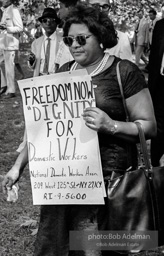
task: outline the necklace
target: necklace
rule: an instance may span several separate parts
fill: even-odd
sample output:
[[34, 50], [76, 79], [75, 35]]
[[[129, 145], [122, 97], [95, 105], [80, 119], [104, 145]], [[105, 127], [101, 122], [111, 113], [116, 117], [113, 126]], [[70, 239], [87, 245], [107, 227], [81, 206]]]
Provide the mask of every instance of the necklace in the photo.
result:
[[[95, 76], [101, 72], [104, 68], [107, 63], [108, 59], [110, 55], [109, 53], [105, 53], [104, 57], [102, 59], [99, 64], [95, 69], [96, 70], [93, 70], [90, 74], [91, 76]], [[71, 71], [75, 70], [77, 67], [78, 63], [76, 61], [72, 66], [70, 70]]]

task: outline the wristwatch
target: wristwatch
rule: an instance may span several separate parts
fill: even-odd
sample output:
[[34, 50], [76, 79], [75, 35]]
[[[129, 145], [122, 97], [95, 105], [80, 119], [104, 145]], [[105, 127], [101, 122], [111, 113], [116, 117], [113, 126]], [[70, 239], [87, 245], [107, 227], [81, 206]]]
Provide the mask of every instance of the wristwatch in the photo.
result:
[[110, 133], [113, 135], [117, 132], [118, 128], [118, 126], [116, 122], [114, 120], [114, 123], [110, 130]]

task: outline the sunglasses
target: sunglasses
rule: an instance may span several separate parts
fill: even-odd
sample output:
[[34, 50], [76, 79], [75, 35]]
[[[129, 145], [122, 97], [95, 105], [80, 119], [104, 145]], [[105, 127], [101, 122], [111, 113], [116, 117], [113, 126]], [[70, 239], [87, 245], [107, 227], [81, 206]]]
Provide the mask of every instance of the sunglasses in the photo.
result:
[[42, 21], [42, 23], [47, 23], [49, 21], [51, 23], [56, 22], [56, 20], [52, 18], [43, 18]]
[[74, 41], [76, 41], [80, 46], [84, 46], [86, 43], [86, 39], [87, 39], [93, 35], [79, 35], [74, 37], [73, 36], [69, 36], [63, 37], [63, 40], [66, 46], [71, 47]]
[[92, 4], [93, 7], [100, 9], [100, 10], [105, 12], [110, 10], [111, 6], [107, 4], [102, 5], [98, 4]]

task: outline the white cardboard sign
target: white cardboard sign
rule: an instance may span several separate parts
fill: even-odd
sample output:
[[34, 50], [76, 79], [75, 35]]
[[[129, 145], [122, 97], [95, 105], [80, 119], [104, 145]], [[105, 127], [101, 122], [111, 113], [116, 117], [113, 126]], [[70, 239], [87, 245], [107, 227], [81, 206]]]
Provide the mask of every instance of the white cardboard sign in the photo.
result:
[[28, 141], [29, 163], [33, 200], [34, 205], [65, 204], [104, 204], [105, 191], [104, 187], [100, 157], [98, 138], [97, 133], [87, 127], [81, 115], [84, 109], [90, 106], [95, 106], [94, 90], [91, 81], [91, 77], [82, 71], [75, 71], [71, 73], [67, 72], [51, 75], [32, 78], [18, 81], [19, 86], [22, 96], [24, 112]]

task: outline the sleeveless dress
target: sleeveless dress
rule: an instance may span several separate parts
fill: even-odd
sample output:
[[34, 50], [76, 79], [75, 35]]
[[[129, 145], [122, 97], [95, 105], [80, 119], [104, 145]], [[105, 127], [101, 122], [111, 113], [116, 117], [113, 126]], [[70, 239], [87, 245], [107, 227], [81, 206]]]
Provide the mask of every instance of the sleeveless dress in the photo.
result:
[[[40, 223], [35, 246], [35, 256], [101, 256], [110, 255], [110, 252], [100, 251], [69, 251], [69, 231], [72, 230], [78, 231], [93, 230], [106, 230], [106, 217], [109, 210], [106, 205], [46, 205], [41, 207]], [[119, 88], [116, 71], [116, 66], [120, 59], [115, 57], [115, 58], [111, 66], [104, 71], [92, 78], [95, 88], [96, 106], [106, 112], [112, 119], [120, 121], [125, 121], [126, 117]], [[98, 134], [102, 164], [104, 178], [107, 179], [110, 177], [112, 171], [115, 170], [121, 172], [130, 166], [136, 167], [137, 163], [137, 156], [136, 145], [115, 137], [107, 134], [100, 133]], [[129, 98], [143, 89], [147, 87], [144, 77], [138, 67], [128, 60], [121, 60], [120, 69], [121, 78], [123, 86], [125, 98]], [[59, 72], [69, 71], [73, 61], [65, 64], [60, 68]], [[115, 255], [113, 251], [111, 255]]]

